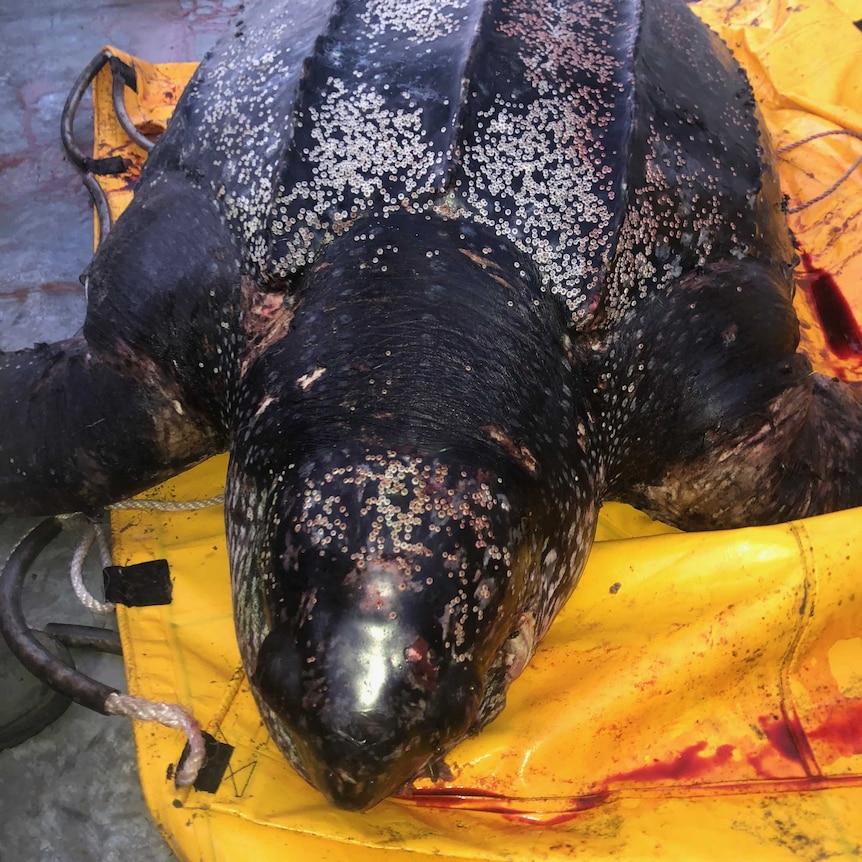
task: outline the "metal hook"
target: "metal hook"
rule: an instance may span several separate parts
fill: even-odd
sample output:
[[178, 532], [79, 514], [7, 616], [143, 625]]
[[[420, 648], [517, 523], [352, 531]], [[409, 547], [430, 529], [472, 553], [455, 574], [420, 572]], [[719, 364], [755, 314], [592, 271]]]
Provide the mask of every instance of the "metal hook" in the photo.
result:
[[108, 697], [119, 692], [71, 668], [56, 658], [40, 644], [24, 619], [21, 601], [22, 587], [28, 571], [39, 555], [62, 529], [60, 521], [54, 517], [43, 520], [14, 548], [0, 575], [0, 632], [7, 642], [11, 651], [26, 668], [42, 682], [80, 704], [103, 714], [110, 714], [106, 702]]
[[148, 153], [154, 144], [138, 131], [125, 109], [124, 92], [125, 86], [137, 92], [137, 80], [134, 68], [120, 60], [107, 49], [102, 49], [90, 62], [75, 82], [64, 105], [61, 120], [61, 138], [66, 154], [82, 175], [84, 184], [92, 198], [98, 221], [100, 246], [108, 234], [112, 225], [107, 199], [100, 185], [96, 179], [96, 175], [120, 174], [129, 167], [127, 160], [120, 158], [95, 159], [85, 154], [78, 145], [74, 136], [74, 122], [81, 101], [95, 78], [105, 65], [109, 65], [112, 73], [112, 100], [114, 111], [121, 126], [132, 141]]

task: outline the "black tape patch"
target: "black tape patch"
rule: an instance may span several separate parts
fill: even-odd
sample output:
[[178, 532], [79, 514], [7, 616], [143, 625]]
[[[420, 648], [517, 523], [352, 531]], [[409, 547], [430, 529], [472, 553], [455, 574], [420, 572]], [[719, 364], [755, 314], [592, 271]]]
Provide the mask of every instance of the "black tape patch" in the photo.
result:
[[[227, 743], [220, 742], [208, 733], [202, 732], [205, 744], [205, 759], [193, 785], [196, 790], [209, 793], [215, 793], [220, 785], [228, 766], [235, 747]], [[181, 755], [176, 771], [180, 770], [189, 754], [190, 749], [187, 743]]]
[[131, 607], [143, 607], [170, 604], [172, 597], [172, 585], [168, 563], [165, 558], [127, 566], [109, 566], [104, 569], [105, 596], [107, 601]]
[[81, 169], [86, 173], [91, 173], [102, 176], [115, 175], [123, 173], [131, 167], [131, 162], [125, 158], [119, 157], [108, 157], [96, 159], [85, 158]]

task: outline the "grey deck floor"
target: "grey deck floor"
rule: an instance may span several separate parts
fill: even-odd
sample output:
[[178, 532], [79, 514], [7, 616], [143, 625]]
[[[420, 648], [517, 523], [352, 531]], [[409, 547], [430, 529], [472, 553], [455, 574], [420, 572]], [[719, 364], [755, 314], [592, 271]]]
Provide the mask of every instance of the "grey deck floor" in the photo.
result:
[[[4, 0], [0, 6], [0, 324], [0, 349], [8, 351], [73, 335], [84, 318], [84, 292], [77, 278], [89, 260], [92, 238], [92, 218], [89, 199], [75, 171], [65, 159], [59, 136], [60, 115], [66, 96], [79, 73], [103, 44], [111, 44], [152, 61], [199, 59], [226, 27], [240, 0], [213, 2], [206, 0], [90, 0]], [[124, 719], [103, 717], [73, 705], [55, 724], [17, 748], [0, 753], [0, 862], [163, 862], [174, 858], [155, 828], [144, 805], [137, 776], [130, 724]], [[66, 575], [76, 536], [59, 539], [37, 563], [25, 594], [28, 622], [37, 627], [51, 620], [111, 626], [77, 604]], [[120, 658], [75, 651], [77, 667], [125, 691]], [[14, 543], [34, 521], [9, 518], [0, 528], [0, 559], [4, 560]], [[88, 118], [83, 115], [75, 131], [86, 135]]]

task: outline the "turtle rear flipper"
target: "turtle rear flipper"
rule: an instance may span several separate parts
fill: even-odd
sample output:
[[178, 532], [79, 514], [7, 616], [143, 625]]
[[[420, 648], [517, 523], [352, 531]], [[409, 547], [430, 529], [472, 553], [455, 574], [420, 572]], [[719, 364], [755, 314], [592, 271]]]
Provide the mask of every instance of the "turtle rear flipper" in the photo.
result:
[[[862, 391], [812, 372], [808, 359], [797, 351], [798, 327], [786, 286], [788, 274], [774, 265], [748, 260], [723, 264], [703, 273], [692, 273], [665, 296], [643, 303], [628, 325], [641, 330], [635, 338], [627, 328], [617, 346], [631, 352], [620, 365], [636, 376], [634, 400], [640, 402], [620, 424], [619, 460], [610, 477], [611, 494], [683, 529], [719, 529], [781, 522], [862, 505]], [[627, 379], [618, 386], [624, 391], [631, 384]]]
[[149, 362], [133, 356], [105, 358], [91, 349], [82, 335], [68, 340], [0, 356], [0, 401], [5, 407], [0, 430], [0, 511], [37, 514], [90, 510], [142, 490], [219, 449], [214, 431], [187, 415], [176, 388]]
[[704, 437], [705, 449], [700, 455], [674, 463], [652, 482], [635, 485], [623, 498], [658, 518], [687, 530], [730, 528], [783, 522], [862, 505], [862, 393], [822, 375], [811, 375], [770, 402], [765, 413], [752, 417], [736, 435], [723, 435], [720, 430]]

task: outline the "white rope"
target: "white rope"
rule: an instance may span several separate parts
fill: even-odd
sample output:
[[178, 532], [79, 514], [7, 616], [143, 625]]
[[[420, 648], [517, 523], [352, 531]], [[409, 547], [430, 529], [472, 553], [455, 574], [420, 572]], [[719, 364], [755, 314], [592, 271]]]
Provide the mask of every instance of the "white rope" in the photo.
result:
[[85, 530], [80, 542], [73, 555], [70, 570], [71, 583], [74, 591], [80, 602], [91, 611], [101, 614], [114, 613], [115, 605], [109, 602], [103, 602], [95, 598], [89, 591], [83, 581], [83, 565], [94, 541], [98, 540], [103, 566], [110, 565], [111, 561], [110, 551], [103, 531], [95, 525], [89, 524]]
[[107, 534], [104, 528], [98, 523], [93, 525], [98, 543], [102, 567], [105, 568], [113, 564], [113, 560], [110, 545], [107, 538]]
[[[189, 751], [183, 763], [177, 771], [175, 779], [177, 786], [182, 787], [193, 785], [205, 759], [205, 744], [200, 726], [196, 719], [178, 705], [146, 700], [127, 694], [113, 693], [106, 698], [104, 706], [106, 713], [144, 721], [155, 721], [168, 727], [182, 730], [188, 739]], [[71, 578], [73, 589], [80, 602], [93, 611], [99, 613], [111, 613], [116, 609], [114, 604], [97, 600], [89, 591], [83, 581], [83, 565], [94, 543], [98, 543], [102, 565], [107, 566], [112, 564], [111, 552], [105, 531], [99, 525], [87, 524], [71, 563]], [[222, 497], [184, 503], [173, 503], [169, 501], [131, 500], [108, 507], [114, 509], [125, 508], [194, 510], [222, 503]]]
[[[115, 611], [115, 604], [108, 602], [103, 602], [95, 598], [89, 591], [83, 581], [83, 565], [94, 541], [98, 541], [103, 568], [112, 565], [112, 559], [105, 531], [98, 525], [88, 524], [72, 559], [70, 574], [73, 589], [80, 602], [91, 611], [100, 614], [107, 614]], [[209, 498], [189, 501], [145, 500], [129, 499], [107, 506], [111, 510], [190, 511], [194, 511], [223, 504], [224, 494]], [[65, 516], [71, 518], [75, 516]]]
[[[126, 694], [112, 693], [106, 700], [104, 706], [107, 713], [144, 721], [155, 721], [168, 727], [183, 730], [188, 740], [189, 752], [176, 774], [175, 781], [178, 787], [190, 786], [194, 783], [205, 759], [205, 744], [200, 726], [196, 719], [179, 705], [147, 700]], [[113, 603], [100, 601], [90, 594], [83, 581], [83, 564], [94, 543], [98, 543], [102, 565], [107, 567], [113, 563], [105, 531], [98, 525], [88, 524], [73, 557], [71, 567], [71, 579], [73, 588], [80, 602], [93, 611], [99, 613], [111, 613], [116, 609]], [[107, 507], [111, 509], [135, 509], [165, 511], [192, 511], [222, 504], [224, 497], [220, 496], [202, 500], [183, 502], [155, 500], [127, 500]]]
[[224, 503], [224, 494], [204, 499], [189, 501], [179, 501], [136, 499], [129, 499], [112, 504], [106, 507], [111, 510], [139, 510], [162, 511], [193, 511], [220, 505]]
[[192, 786], [205, 760], [205, 744], [200, 726], [196, 719], [178, 705], [146, 700], [129, 695], [113, 693], [105, 701], [105, 712], [144, 721], [155, 721], [168, 727], [183, 730], [188, 740], [189, 752], [176, 774], [175, 781], [178, 787]]

